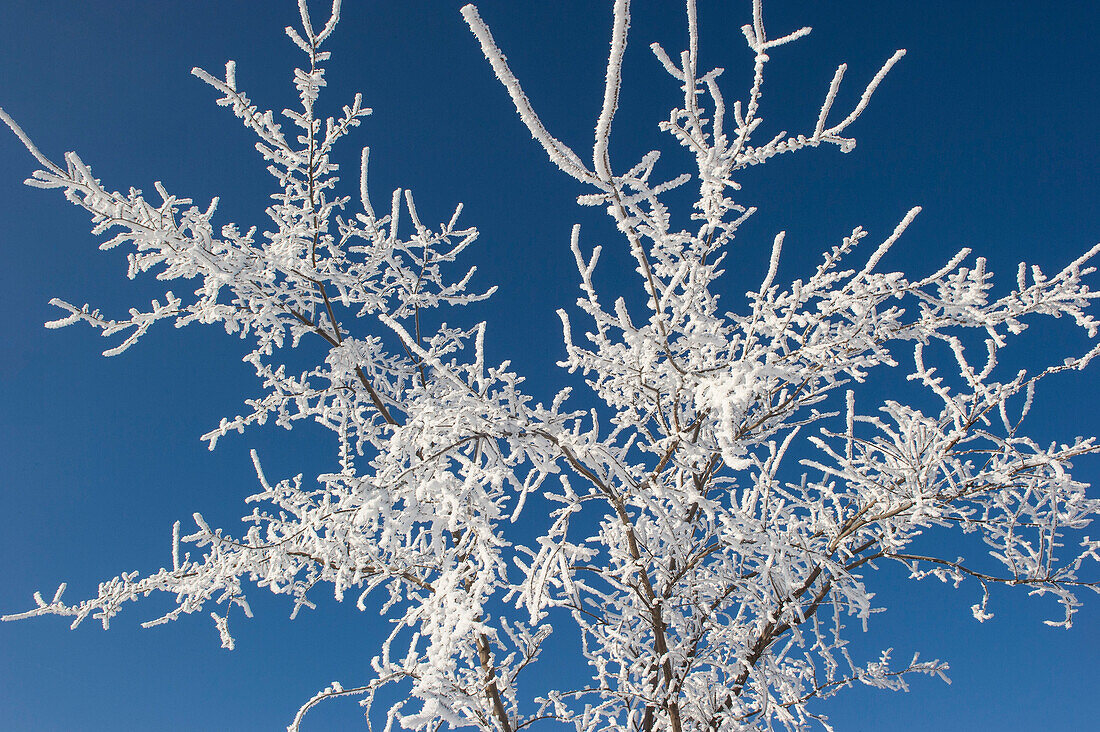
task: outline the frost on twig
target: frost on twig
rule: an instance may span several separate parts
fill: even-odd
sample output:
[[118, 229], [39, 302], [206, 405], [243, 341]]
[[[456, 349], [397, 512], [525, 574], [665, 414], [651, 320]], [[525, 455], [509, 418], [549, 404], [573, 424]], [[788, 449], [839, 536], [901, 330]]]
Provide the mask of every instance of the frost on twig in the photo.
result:
[[[724, 70], [699, 68], [700, 31], [695, 0], [686, 1], [687, 48], [677, 55], [650, 47], [681, 97], [660, 126], [687, 155], [686, 170], [662, 176], [657, 150], [621, 167], [609, 155], [630, 29], [629, 0], [615, 0], [604, 86], [590, 154], [576, 152], [549, 132], [474, 5], [461, 12], [527, 128], [557, 168], [589, 187], [577, 203], [605, 208], [635, 262], [639, 299], [601, 291], [594, 274], [602, 247], [588, 247], [574, 225], [569, 246], [581, 286], [576, 308], [561, 308], [567, 368], [588, 397], [564, 389], [540, 402], [526, 395], [520, 375], [486, 360], [487, 326], [447, 326], [438, 311], [486, 299], [494, 289], [473, 289], [474, 268], [450, 269], [478, 236], [454, 215], [433, 224], [408, 190], [397, 189], [376, 211], [368, 185], [369, 150], [361, 151], [356, 210], [339, 189], [333, 147], [370, 113], [359, 94], [335, 117], [317, 116], [329, 52], [320, 50], [339, 20], [339, 0], [319, 32], [300, 0], [301, 28], [286, 31], [308, 60], [292, 77], [300, 108], [274, 115], [240, 90], [232, 61], [222, 77], [194, 70], [251, 133], [276, 187], [268, 228], [214, 223], [217, 199], [203, 209], [155, 184], [157, 205], [136, 189], [112, 192], [74, 152], [54, 165], [6, 113], [0, 114], [42, 167], [27, 183], [59, 191], [91, 215], [94, 233], [128, 252], [130, 278], [148, 272], [195, 286], [120, 319], [54, 299], [63, 314], [50, 328], [83, 322], [128, 349], [157, 322], [218, 324], [246, 341], [261, 392], [203, 436], [212, 449], [222, 437], [272, 420], [284, 429], [307, 420], [335, 433], [338, 447], [331, 472], [270, 482], [253, 451], [258, 487], [240, 533], [210, 527], [199, 513], [189, 537], [174, 526], [170, 567], [146, 576], [130, 571], [101, 584], [95, 597], [68, 604], [62, 591], [7, 620], [52, 614], [109, 624], [125, 603], [159, 592], [175, 598], [172, 608], [148, 626], [200, 611], [212, 616], [223, 647], [233, 648], [229, 616], [252, 615], [245, 592], [252, 586], [290, 597], [293, 613], [314, 607], [322, 592], [383, 612], [393, 624], [364, 682], [352, 689], [334, 683], [303, 704], [290, 729], [320, 700], [356, 694], [369, 714], [379, 689], [401, 683], [406, 699], [385, 709], [386, 726], [431, 731], [445, 725], [511, 732], [550, 718], [587, 731], [799, 729], [821, 720], [815, 704], [857, 683], [903, 691], [913, 673], [947, 678], [945, 661], [892, 662], [889, 649], [871, 660], [852, 657], [850, 625], [867, 626], [873, 613], [875, 570], [885, 563], [981, 592], [971, 611], [978, 621], [991, 619], [991, 588], [1022, 586], [1061, 605], [1053, 624], [1069, 626], [1098, 559], [1100, 543], [1082, 535], [1100, 508], [1072, 470], [1100, 448], [1093, 436], [1042, 445], [1024, 432], [1023, 421], [1052, 377], [1090, 365], [1100, 344], [1019, 369], [1002, 364], [1004, 352], [1029, 325], [1063, 317], [1093, 340], [1100, 326], [1090, 313], [1096, 246], [1054, 274], [1021, 264], [1007, 292], [996, 287], [985, 260], [964, 249], [928, 273], [888, 271], [889, 255], [921, 211], [915, 206], [882, 238], [857, 227], [789, 282], [779, 274], [786, 234], [776, 233], [759, 287], [737, 298], [719, 287], [735, 236], [756, 209], [736, 199], [739, 172], [784, 154], [829, 145], [852, 151], [851, 128], [903, 51], [890, 56], [846, 115], [834, 110], [847, 67], [840, 64], [803, 134], [764, 133], [764, 76], [770, 55], [810, 30], [768, 37], [759, 0], [742, 32], [754, 59], [751, 86], [730, 105], [719, 84]], [[533, 692], [522, 672], [538, 663], [554, 629], [577, 638], [592, 678]], [[948, 530], [971, 534], [982, 542], [978, 559], [937, 555], [925, 537]], [[893, 370], [922, 393], [906, 401], [904, 388], [886, 400], [862, 388], [871, 373]], [[532, 494], [550, 504], [534, 539], [516, 527]], [[324, 350], [313, 366], [292, 368], [287, 353], [307, 339]], [[690, 184], [698, 193], [686, 210], [666, 194]]]

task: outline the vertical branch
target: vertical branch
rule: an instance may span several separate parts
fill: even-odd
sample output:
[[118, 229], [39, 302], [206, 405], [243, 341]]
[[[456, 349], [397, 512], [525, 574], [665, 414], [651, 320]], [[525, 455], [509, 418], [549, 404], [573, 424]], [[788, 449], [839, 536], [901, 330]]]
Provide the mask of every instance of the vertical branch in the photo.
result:
[[608, 149], [612, 122], [618, 107], [618, 101], [621, 84], [622, 62], [625, 53], [630, 19], [630, 0], [616, 0], [614, 7], [612, 38], [605, 76], [605, 86], [602, 107], [596, 126], [593, 153], [593, 164], [596, 171], [605, 182], [614, 186], [614, 180], [611, 170]]

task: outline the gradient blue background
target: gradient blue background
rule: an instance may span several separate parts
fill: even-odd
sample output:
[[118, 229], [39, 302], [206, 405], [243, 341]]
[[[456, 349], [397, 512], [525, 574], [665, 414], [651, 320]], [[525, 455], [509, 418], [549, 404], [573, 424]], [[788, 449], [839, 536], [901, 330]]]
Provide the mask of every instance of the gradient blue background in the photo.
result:
[[[770, 130], [808, 131], [836, 62], [850, 63], [843, 111], [894, 48], [910, 49], [853, 131], [861, 144], [851, 156], [827, 149], [779, 160], [745, 174], [742, 200], [762, 209], [740, 237], [726, 303], [759, 279], [774, 231], [788, 229], [785, 279], [803, 275], [815, 254], [861, 223], [879, 238], [915, 203], [926, 209], [884, 266], [925, 274], [964, 244], [985, 255], [1008, 283], [1022, 257], [1053, 271], [1097, 241], [1098, 3], [769, 1], [764, 13], [773, 36], [810, 24], [812, 37], [774, 52], [764, 108]], [[255, 482], [247, 450], [256, 447], [271, 478], [327, 470], [334, 453], [328, 436], [305, 426], [289, 434], [270, 427], [228, 438], [211, 454], [197, 438], [257, 391], [240, 343], [214, 330], [160, 328], [122, 357], [102, 359], [105, 342], [86, 329], [43, 330], [54, 296], [120, 313], [161, 293], [154, 281], [127, 282], [123, 255], [97, 252], [83, 214], [53, 195], [20, 186], [34, 164], [13, 137], [0, 130], [0, 496], [0, 612], [26, 610], [32, 593], [68, 580], [70, 600], [94, 593], [96, 582], [128, 569], [151, 571], [169, 561], [171, 523], [199, 509], [212, 524], [234, 528]], [[370, 144], [375, 205], [397, 185], [413, 188], [425, 219], [442, 220], [459, 200], [483, 236], [470, 260], [479, 265], [479, 282], [502, 286], [494, 301], [460, 317], [490, 320], [491, 356], [511, 359], [540, 399], [568, 379], [552, 363], [563, 355], [555, 309], [575, 299], [573, 264], [566, 247], [571, 223], [584, 223], [587, 244], [612, 241], [599, 211], [575, 209], [577, 185], [552, 168], [522, 127], [458, 14], [459, 0], [347, 1], [323, 100], [333, 112], [358, 89], [375, 112], [343, 151], [353, 181], [358, 144]], [[238, 60], [238, 82], [258, 103], [278, 110], [297, 103], [287, 80], [300, 55], [281, 30], [298, 19], [294, 2], [7, 1], [0, 4], [0, 101], [51, 158], [76, 149], [110, 188], [151, 187], [154, 179], [202, 204], [219, 194], [225, 219], [263, 226], [268, 182], [248, 134], [187, 71], [196, 64], [218, 75], [227, 57]], [[0, 625], [0, 730], [283, 729], [301, 702], [336, 678], [348, 686], [364, 679], [382, 627], [378, 616], [329, 601], [291, 622], [287, 600], [255, 592], [256, 621], [236, 623], [237, 651], [224, 652], [206, 615], [145, 631], [136, 626], [167, 606], [161, 597], [130, 608], [105, 634], [91, 621], [72, 634], [59, 618]], [[840, 730], [1080, 730], [1096, 728], [1100, 614], [1092, 596], [1069, 633], [1040, 624], [1059, 609], [1018, 592], [995, 598], [995, 619], [981, 626], [969, 616], [977, 588], [907, 583], [892, 569], [876, 589], [888, 610], [853, 645], [859, 655], [892, 645], [902, 661], [914, 650], [951, 661], [953, 685], [919, 677], [910, 695], [854, 688], [824, 707]], [[552, 133], [584, 152], [598, 111], [610, 9], [604, 1], [484, 0], [479, 6]], [[613, 157], [622, 166], [661, 142], [655, 126], [678, 95], [645, 46], [659, 39], [674, 56], [687, 41], [676, 3], [637, 0]], [[724, 65], [727, 98], [746, 87], [752, 63], [739, 32], [750, 3], [702, 0], [704, 65]], [[1100, 432], [1095, 371], [1048, 386], [1032, 429], [1046, 440]], [[324, 706], [307, 718], [306, 730], [358, 729], [359, 707], [345, 700]], [[626, 282], [626, 251], [608, 251], [600, 272], [610, 291]], [[1030, 334], [1034, 348], [1080, 346], [1061, 329]], [[678, 152], [670, 150], [661, 169], [678, 172]], [[1079, 469], [1085, 480], [1100, 477], [1095, 461]]]

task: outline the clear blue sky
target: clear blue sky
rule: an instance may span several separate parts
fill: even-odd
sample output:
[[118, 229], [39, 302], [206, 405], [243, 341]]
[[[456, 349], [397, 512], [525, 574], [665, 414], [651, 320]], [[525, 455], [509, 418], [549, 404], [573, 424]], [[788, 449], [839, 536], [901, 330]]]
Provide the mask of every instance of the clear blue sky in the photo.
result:
[[[812, 37], [774, 52], [766, 102], [772, 131], [809, 128], [836, 62], [849, 62], [848, 101], [896, 47], [910, 49], [853, 131], [860, 145], [847, 157], [830, 148], [779, 161], [744, 175], [743, 201], [762, 209], [740, 238], [746, 282], [758, 278], [763, 246], [781, 227], [790, 233], [781, 277], [800, 277], [811, 257], [859, 224], [884, 235], [913, 204], [925, 207], [888, 264], [924, 273], [962, 246], [971, 246], [1010, 281], [1020, 258], [1054, 270], [1100, 239], [1097, 134], [1100, 6], [1095, 2], [892, 1], [804, 2], [769, 0], [764, 17], [774, 34], [811, 24]], [[326, 471], [334, 454], [327, 437], [305, 427], [288, 434], [271, 428], [228, 438], [211, 454], [197, 438], [257, 391], [240, 343], [214, 330], [164, 328], [119, 358], [99, 358], [106, 344], [87, 330], [46, 331], [51, 296], [93, 304], [115, 314], [159, 294], [155, 282], [127, 282], [122, 254], [98, 252], [81, 213], [55, 195], [19, 185], [34, 166], [14, 137], [0, 132], [0, 306], [3, 349], [0, 365], [0, 613], [27, 609], [33, 593], [69, 581], [71, 599], [94, 593], [96, 582], [132, 568], [150, 571], [169, 561], [171, 524], [201, 510], [211, 523], [234, 528], [255, 482], [247, 450], [258, 449], [270, 477]], [[359, 89], [374, 112], [351, 143], [371, 144], [373, 194], [382, 201], [394, 186], [412, 187], [427, 218], [445, 217], [458, 200], [483, 236], [474, 255], [481, 281], [502, 287], [494, 302], [466, 315], [489, 320], [492, 356], [512, 359], [540, 399], [567, 378], [552, 366], [563, 353], [554, 309], [576, 298], [567, 232], [577, 220], [600, 238], [599, 212], [574, 208], [577, 187], [550, 166], [518, 120], [458, 14], [459, 0], [346, 0], [324, 100], [335, 110]], [[298, 19], [293, 0], [170, 3], [141, 1], [9, 0], [0, 4], [0, 101], [53, 159], [75, 149], [112, 188], [150, 187], [154, 179], [201, 204], [218, 194], [227, 217], [260, 225], [268, 181], [247, 134], [189, 70], [195, 64], [217, 74], [228, 57], [238, 61], [238, 83], [259, 103], [278, 110], [296, 103], [288, 76], [299, 55], [280, 30]], [[0, 625], [0, 730], [283, 729], [301, 702], [334, 679], [350, 685], [364, 679], [381, 628], [378, 616], [329, 601], [291, 622], [287, 601], [255, 592], [256, 621], [236, 623], [237, 651], [224, 652], [206, 615], [143, 632], [136, 626], [165, 606], [162, 598], [130, 607], [105, 634], [91, 621], [74, 633], [59, 618]], [[853, 689], [826, 707], [840, 730], [1081, 730], [1096, 726], [1100, 608], [1091, 596], [1069, 633], [1040, 624], [1058, 608], [1020, 593], [995, 598], [996, 619], [980, 626], [968, 614], [977, 588], [904, 583], [895, 572], [878, 589], [886, 611], [855, 644], [862, 653], [893, 645], [900, 659], [914, 651], [951, 661], [954, 685], [918, 677], [909, 695]], [[478, 5], [553, 134], [584, 148], [598, 112], [611, 3], [590, 0], [486, 0]], [[687, 36], [672, 1], [637, 0], [615, 149], [622, 162], [661, 143], [656, 127], [677, 93], [645, 47], [655, 39], [675, 54]], [[738, 29], [749, 16], [749, 1], [702, 0], [704, 63], [724, 66], [727, 98], [745, 86], [750, 62]], [[1033, 429], [1046, 440], [1100, 432], [1095, 371], [1048, 386]], [[357, 729], [358, 707], [349, 701], [320, 708], [304, 729]], [[1055, 328], [1028, 341], [1036, 350], [1063, 345]], [[1097, 482], [1100, 464], [1083, 464], [1080, 475]], [[729, 304], [741, 290], [733, 266]], [[602, 268], [626, 262], [609, 252]]]

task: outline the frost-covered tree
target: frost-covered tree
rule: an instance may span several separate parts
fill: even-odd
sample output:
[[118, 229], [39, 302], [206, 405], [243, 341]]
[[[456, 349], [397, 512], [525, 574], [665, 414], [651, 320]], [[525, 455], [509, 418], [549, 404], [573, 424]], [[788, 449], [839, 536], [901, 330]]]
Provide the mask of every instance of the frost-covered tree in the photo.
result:
[[[128, 350], [157, 322], [216, 324], [244, 340], [263, 392], [204, 436], [212, 450], [224, 435], [267, 423], [316, 422], [336, 435], [338, 452], [328, 473], [271, 482], [253, 453], [259, 487], [241, 533], [211, 527], [198, 513], [189, 534], [174, 526], [171, 563], [153, 574], [125, 573], [102, 583], [96, 597], [71, 603], [58, 592], [8, 620], [53, 614], [108, 624], [126, 603], [160, 591], [176, 601], [152, 626], [198, 611], [212, 617], [226, 648], [234, 647], [229, 618], [252, 615], [246, 594], [252, 587], [290, 596], [295, 614], [327, 593], [394, 621], [372, 664], [373, 677], [354, 686], [334, 684], [304, 703], [291, 729], [315, 703], [337, 696], [358, 696], [370, 714], [377, 692], [394, 683], [408, 698], [375, 713], [406, 728], [470, 727], [513, 732], [545, 719], [587, 730], [685, 730], [802, 729], [820, 717], [815, 703], [857, 683], [902, 690], [910, 673], [945, 676], [945, 662], [853, 657], [847, 639], [871, 618], [876, 569], [899, 563], [914, 580], [929, 577], [976, 588], [975, 619], [988, 620], [991, 587], [1012, 585], [1061, 603], [1055, 624], [1069, 627], [1100, 544], [1081, 534], [1100, 507], [1072, 472], [1075, 459], [1100, 449], [1091, 436], [1043, 446], [1022, 425], [1044, 378], [1088, 365], [1100, 348], [1048, 355], [1028, 370], [997, 365], [1005, 348], [1030, 325], [1065, 315], [1093, 339], [1100, 325], [1087, 311], [1095, 294], [1084, 281], [1100, 244], [1051, 275], [1023, 263], [1000, 295], [985, 262], [966, 249], [914, 276], [886, 270], [880, 262], [920, 211], [915, 207], [880, 241], [857, 227], [789, 283], [778, 277], [785, 234], [776, 234], [758, 285], [745, 295], [722, 289], [722, 271], [736, 265], [735, 235], [757, 209], [737, 200], [741, 171], [787, 153], [824, 146], [853, 150], [849, 129], [904, 51], [893, 53], [849, 109], [834, 109], [847, 68], [841, 65], [824, 88], [820, 111], [798, 135], [764, 129], [763, 83], [769, 56], [810, 29], [769, 37], [756, 0], [742, 32], [754, 59], [749, 90], [731, 104], [722, 93], [723, 70], [700, 67], [696, 0], [686, 0], [687, 50], [650, 48], [680, 94], [662, 127], [686, 153], [687, 173], [666, 174], [656, 151], [621, 165], [609, 154], [630, 22], [630, 0], [616, 0], [604, 89], [591, 150], [581, 154], [553, 136], [532, 105], [474, 5], [463, 16], [523, 122], [554, 165], [587, 188], [577, 203], [605, 210], [635, 266], [636, 293], [603, 292], [594, 276], [601, 251], [575, 225], [569, 245], [579, 274], [580, 298], [560, 310], [567, 368], [579, 393], [526, 394], [520, 374], [485, 359], [486, 324], [448, 325], [436, 311], [482, 301], [494, 291], [472, 286], [473, 269], [456, 263], [478, 234], [460, 221], [461, 205], [437, 224], [400, 188], [382, 204], [368, 189], [368, 149], [362, 151], [357, 192], [340, 187], [332, 151], [370, 112], [358, 94], [333, 118], [316, 111], [341, 2], [320, 27], [300, 0], [301, 29], [286, 28], [306, 59], [293, 75], [300, 106], [279, 116], [256, 105], [237, 85], [232, 61], [221, 76], [193, 70], [248, 129], [277, 187], [264, 228], [220, 221], [215, 200], [201, 208], [155, 184], [155, 194], [106, 188], [74, 152], [56, 165], [2, 109], [0, 115], [41, 165], [27, 184], [55, 190], [89, 212], [103, 248], [126, 247], [130, 275], [186, 281], [120, 319], [57, 299], [55, 327], [83, 322], [113, 340], [105, 356]], [[533, 688], [521, 672], [535, 665], [550, 634], [568, 637], [591, 670], [589, 678], [555, 688]], [[923, 540], [931, 531], [972, 533], [980, 550], [968, 561]], [[881, 372], [899, 377], [890, 399], [862, 387]], [[550, 514], [524, 514], [529, 496]], [[301, 369], [303, 351], [324, 356]]]

